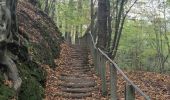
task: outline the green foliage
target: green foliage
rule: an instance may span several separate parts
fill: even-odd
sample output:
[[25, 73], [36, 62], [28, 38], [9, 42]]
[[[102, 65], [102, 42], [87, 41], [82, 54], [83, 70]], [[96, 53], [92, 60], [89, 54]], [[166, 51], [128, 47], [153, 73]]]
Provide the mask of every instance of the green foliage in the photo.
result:
[[44, 96], [44, 91], [43, 86], [45, 86], [45, 78], [46, 74], [45, 73], [37, 64], [33, 62], [29, 62], [29, 63], [22, 64], [18, 64], [20, 72], [20, 76], [21, 76], [23, 82], [22, 83], [21, 89], [19, 95], [19, 100], [42, 100], [42, 99]]
[[0, 87], [0, 100], [7, 100], [12, 99], [15, 95], [15, 93], [13, 89], [9, 88], [10, 87], [3, 85], [1, 82]]
[[[157, 50], [157, 44], [156, 44], [158, 40], [157, 40], [155, 35], [156, 35], [154, 28], [155, 28], [154, 24], [148, 23], [144, 21], [135, 20], [135, 21], [128, 20], [125, 24], [122, 36], [120, 43], [119, 49], [118, 50], [117, 59], [116, 59], [119, 64], [122, 68], [129, 69], [147, 70], [150, 71], [158, 71], [160, 70], [158, 64], [159, 66], [159, 63], [158, 58], [159, 58]], [[162, 38], [162, 40], [163, 44], [162, 44], [164, 52], [163, 52], [165, 56], [168, 52], [168, 48], [167, 47], [165, 38]], [[167, 62], [165, 64], [165, 68], [167, 68], [168, 64], [168, 59]]]
[[7, 100], [12, 99], [15, 95], [15, 93], [13, 89], [5, 85], [4, 84], [3, 80], [5, 80], [3, 76], [4, 76], [2, 72], [0, 72], [0, 100]]
[[60, 29], [63, 33], [68, 32], [72, 33], [72, 35], [73, 33], [74, 35], [77, 30], [80, 34], [81, 30], [81, 29], [77, 29], [76, 30], [77, 25], [79, 28], [82, 27], [82, 31], [84, 32], [87, 29], [82, 26], [88, 26], [90, 22], [90, 14], [89, 1], [87, 0], [81, 1], [81, 5], [82, 4], [81, 6], [79, 2], [76, 2], [72, 0], [65, 1], [61, 0], [59, 0], [57, 3], [57, 17], [56, 15], [57, 19], [56, 19], [58, 26], [59, 24]]

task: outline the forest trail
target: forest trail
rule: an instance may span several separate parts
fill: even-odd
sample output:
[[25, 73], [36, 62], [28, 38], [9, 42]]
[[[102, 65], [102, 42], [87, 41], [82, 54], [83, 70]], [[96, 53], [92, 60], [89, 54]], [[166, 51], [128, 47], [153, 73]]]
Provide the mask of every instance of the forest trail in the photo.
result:
[[94, 71], [94, 70], [89, 63], [88, 49], [86, 47], [78, 45], [63, 44], [62, 47], [61, 54], [60, 52], [60, 57], [56, 62], [58, 66], [55, 71], [53, 71], [49, 69], [48, 73], [53, 75], [48, 75], [48, 80], [52, 80], [51, 81], [47, 81], [47, 90], [46, 95], [47, 95], [46, 99], [49, 100], [73, 100], [81, 99], [90, 100], [98, 100], [101, 98], [101, 94], [99, 88], [99, 81], [97, 76], [95, 76]]
[[68, 54], [67, 63], [64, 65], [66, 65], [60, 74], [59, 78], [60, 82], [58, 85], [60, 93], [58, 93], [59, 96], [68, 98], [72, 98], [76, 99], [81, 98], [91, 97], [93, 92], [94, 91], [96, 87], [96, 83], [95, 80], [92, 75], [90, 67], [88, 65], [88, 55], [87, 48], [84, 47], [79, 45], [71, 45], [71, 52], [69, 56]]
[[[108, 83], [110, 79], [109, 75], [109, 71], [108, 67], [106, 72], [107, 72], [106, 76], [107, 76], [108, 91], [108, 95], [104, 97], [101, 94], [101, 80], [95, 73], [91, 57], [87, 48], [79, 45], [71, 45], [67, 43], [63, 43], [62, 45], [61, 43], [61, 48], [60, 57], [55, 61], [57, 66], [55, 69], [51, 69], [48, 65], [45, 67], [47, 71], [47, 78], [45, 93], [45, 100], [98, 100], [108, 100], [110, 97], [110, 87], [109, 83]], [[152, 72], [136, 71], [124, 71], [127, 76], [147, 94], [154, 100], [156, 99], [161, 100], [169, 100], [170, 98], [170, 94], [169, 96], [170, 90], [169, 86], [170, 87], [169, 83], [170, 77], [169, 75], [163, 75], [156, 73]], [[117, 82], [118, 90], [118, 96], [119, 100], [124, 100], [124, 90], [125, 82], [123, 78], [119, 73], [118, 76], [118, 84]], [[145, 100], [138, 93], [136, 99], [137, 100]]]

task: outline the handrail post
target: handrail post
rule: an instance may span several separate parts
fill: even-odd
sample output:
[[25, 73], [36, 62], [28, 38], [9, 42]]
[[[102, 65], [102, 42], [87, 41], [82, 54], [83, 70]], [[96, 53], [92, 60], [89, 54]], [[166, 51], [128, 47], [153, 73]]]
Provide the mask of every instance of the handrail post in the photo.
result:
[[101, 72], [103, 64], [102, 61], [102, 55], [98, 50], [98, 54], [97, 55], [99, 56], [98, 63], [98, 68], [99, 76], [101, 79]]
[[102, 87], [102, 95], [105, 96], [107, 95], [107, 91], [106, 78], [106, 60], [102, 54], [101, 56], [101, 63], [100, 67], [101, 71], [100, 69], [101, 73]]
[[94, 49], [94, 59], [93, 57], [94, 61], [95, 70], [97, 73], [98, 68], [97, 70], [97, 51], [98, 50]]
[[125, 91], [125, 100], [135, 100], [135, 90], [132, 85], [131, 85], [127, 83], [126, 82]]
[[110, 70], [110, 78], [111, 92], [111, 100], [117, 100], [117, 71], [114, 65], [109, 62]]
[[95, 49], [91, 40], [91, 50], [93, 60], [94, 58], [94, 51]]
[[100, 63], [99, 65], [100, 59], [100, 57], [98, 49], [96, 51], [96, 65], [97, 71], [97, 75], [101, 75], [99, 73], [99, 67]]
[[91, 50], [93, 60], [95, 57], [95, 48], [93, 47], [93, 43], [91, 41]]
[[93, 52], [94, 47], [93, 49], [93, 44], [91, 40], [90, 41], [90, 37], [88, 41], [91, 43], [89, 43], [90, 47], [89, 48], [91, 53], [92, 59], [94, 55]]

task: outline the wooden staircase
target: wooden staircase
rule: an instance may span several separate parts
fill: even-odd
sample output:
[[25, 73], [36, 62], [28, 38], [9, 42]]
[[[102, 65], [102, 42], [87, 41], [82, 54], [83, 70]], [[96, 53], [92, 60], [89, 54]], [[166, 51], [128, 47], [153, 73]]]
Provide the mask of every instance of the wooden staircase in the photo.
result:
[[[62, 91], [57, 95], [63, 98], [78, 99], [84, 99], [82, 98], [92, 97], [92, 95], [95, 90], [98, 91], [98, 89], [95, 80], [93, 76], [93, 71], [91, 71], [91, 67], [89, 66], [88, 59], [88, 52], [87, 48], [79, 45], [71, 45], [71, 50], [70, 57], [68, 57], [67, 61], [67, 65], [62, 71], [59, 76], [60, 83], [58, 85], [60, 91]], [[68, 99], [64, 99], [66, 100]]]

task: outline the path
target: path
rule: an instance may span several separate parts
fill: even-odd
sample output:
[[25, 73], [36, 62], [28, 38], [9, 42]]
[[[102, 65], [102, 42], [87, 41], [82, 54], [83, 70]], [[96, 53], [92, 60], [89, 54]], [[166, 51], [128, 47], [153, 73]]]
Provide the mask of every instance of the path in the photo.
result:
[[[73, 45], [69, 45], [65, 43], [61, 45], [61, 50], [59, 59], [56, 61], [56, 65], [59, 65], [54, 69], [52, 69], [48, 67], [46, 67], [47, 73], [47, 79], [45, 92], [46, 92], [45, 96], [45, 100], [80, 100], [78, 99], [85, 100], [108, 100], [110, 92], [108, 91], [110, 90], [108, 82], [109, 82], [109, 68], [106, 67], [107, 71], [107, 79], [108, 93], [109, 93], [106, 97], [102, 97], [101, 94], [101, 82], [99, 78], [94, 74], [94, 71], [93, 66], [89, 65], [89, 62], [91, 62], [91, 60], [89, 61], [88, 53], [86, 48], [84, 47]], [[124, 71], [127, 76], [136, 84], [147, 94], [153, 99], [166, 100], [170, 100], [170, 86], [169, 84], [170, 76], [151, 72], [137, 71]], [[125, 82], [123, 77], [119, 74], [118, 75], [119, 79], [118, 77], [117, 83], [118, 89], [117, 91], [119, 100], [124, 100], [124, 90]], [[145, 99], [138, 94], [136, 96], [136, 100], [143, 100]]]
[[[54, 82], [50, 83], [47, 82], [49, 89], [54, 90], [55, 87], [55, 89], [56, 93], [55, 93], [51, 91], [51, 98], [49, 97], [46, 99], [51, 100], [66, 100], [71, 99], [75, 100], [79, 99], [88, 100], [99, 100], [101, 97], [99, 88], [99, 84], [97, 84], [98, 79], [96, 75], [95, 77], [94, 71], [92, 67], [90, 67], [89, 62], [88, 52], [87, 48], [79, 45], [70, 45], [64, 44], [62, 48], [66, 48], [61, 50], [60, 58], [57, 62], [59, 66], [56, 68], [56, 72], [53, 72], [54, 75], [50, 75], [54, 77], [48, 77], [51, 78], [56, 79]], [[50, 88], [51, 87], [53, 86], [50, 85], [54, 85], [55, 86], [53, 88]], [[47, 95], [50, 94], [50, 92], [48, 92]]]

